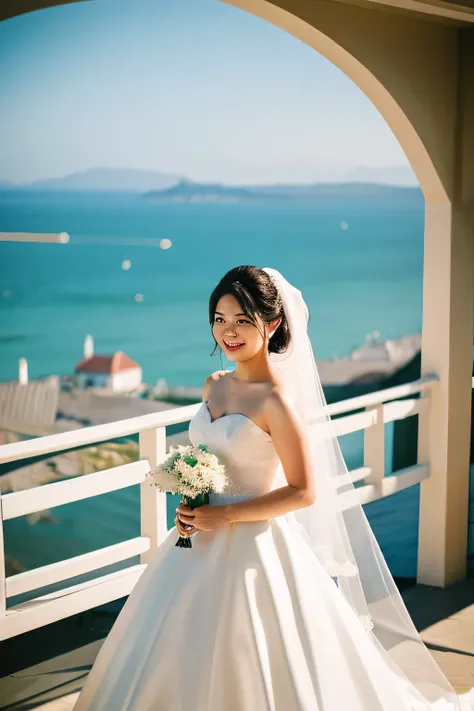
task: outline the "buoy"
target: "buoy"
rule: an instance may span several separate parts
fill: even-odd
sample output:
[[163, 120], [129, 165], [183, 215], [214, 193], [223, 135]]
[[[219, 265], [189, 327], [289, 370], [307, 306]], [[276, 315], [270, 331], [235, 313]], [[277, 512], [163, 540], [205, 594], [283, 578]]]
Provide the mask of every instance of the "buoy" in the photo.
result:
[[137, 293], [134, 298], [134, 299], [138, 304], [138, 302], [142, 302], [144, 297], [143, 298], [143, 294], [139, 293]]
[[164, 249], [168, 249], [172, 246], [172, 242], [171, 240], [167, 238], [164, 238], [160, 240], [160, 248], [166, 250]]
[[131, 266], [131, 261], [127, 259], [122, 261], [122, 269], [125, 270], [129, 270]]

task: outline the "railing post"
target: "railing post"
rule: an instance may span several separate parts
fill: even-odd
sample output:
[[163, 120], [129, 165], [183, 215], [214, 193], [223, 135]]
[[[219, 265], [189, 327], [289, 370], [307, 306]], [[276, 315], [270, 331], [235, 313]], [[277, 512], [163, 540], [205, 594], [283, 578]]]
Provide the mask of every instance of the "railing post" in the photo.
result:
[[[3, 524], [3, 513], [1, 495], [0, 493], [0, 627], [2, 626], [6, 615], [6, 579], [5, 556], [4, 547]], [[3, 638], [1, 634], [0, 638]]]
[[381, 487], [385, 472], [385, 439], [384, 416], [384, 405], [382, 403], [375, 406], [367, 407], [366, 411], [371, 413], [373, 418], [373, 425], [364, 430], [364, 466], [371, 468], [371, 473], [364, 478], [365, 484], [373, 484]]
[[[148, 563], [167, 534], [166, 495], [153, 488], [147, 479], [140, 484], [140, 501], [141, 535], [151, 538], [151, 547], [140, 555], [141, 563]], [[166, 456], [166, 427], [143, 430], [139, 434], [139, 449], [140, 459], [148, 459], [152, 471]]]

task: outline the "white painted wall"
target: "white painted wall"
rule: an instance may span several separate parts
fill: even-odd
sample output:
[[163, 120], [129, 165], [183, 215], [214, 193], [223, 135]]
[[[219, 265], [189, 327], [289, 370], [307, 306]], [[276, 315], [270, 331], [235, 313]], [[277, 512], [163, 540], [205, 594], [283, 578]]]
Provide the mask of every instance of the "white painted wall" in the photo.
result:
[[110, 385], [111, 389], [117, 392], [125, 392], [136, 389], [142, 382], [142, 369], [139, 367], [127, 369], [116, 374], [112, 374], [110, 381]]

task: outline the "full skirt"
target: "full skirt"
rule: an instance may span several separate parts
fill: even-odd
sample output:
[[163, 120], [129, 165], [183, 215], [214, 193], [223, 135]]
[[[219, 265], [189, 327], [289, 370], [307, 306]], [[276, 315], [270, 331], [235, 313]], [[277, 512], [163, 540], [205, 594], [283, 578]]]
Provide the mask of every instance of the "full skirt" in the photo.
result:
[[176, 547], [177, 529], [172, 529], [149, 563], [126, 602], [102, 646], [73, 711], [455, 711], [443, 700], [429, 704], [390, 661], [386, 651], [355, 613], [317, 557], [284, 516], [267, 522], [234, 524], [213, 532], [201, 532], [194, 538], [191, 550]]

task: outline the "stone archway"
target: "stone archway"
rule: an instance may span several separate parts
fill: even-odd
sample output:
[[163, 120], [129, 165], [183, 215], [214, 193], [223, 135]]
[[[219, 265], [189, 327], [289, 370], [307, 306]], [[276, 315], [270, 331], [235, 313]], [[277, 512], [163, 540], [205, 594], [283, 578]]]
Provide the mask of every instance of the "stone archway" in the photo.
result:
[[[220, 0], [264, 19], [292, 34], [325, 56], [355, 82], [383, 116], [402, 146], [418, 178], [425, 197], [425, 241], [422, 357], [422, 374], [436, 373], [441, 381], [432, 398], [429, 417], [420, 422], [419, 459], [429, 463], [431, 475], [421, 486], [419, 553], [419, 581], [443, 587], [465, 577], [467, 540], [471, 393], [472, 377], [474, 249], [474, 133], [470, 128], [474, 122], [474, 28], [471, 15], [452, 9], [452, 3], [411, 3], [405, 0]], [[6, 17], [39, 8], [76, 1], [25, 0], [20, 11], [7, 0]], [[434, 17], [442, 12], [447, 18]]]
[[[419, 461], [429, 463], [430, 478], [421, 483], [418, 567], [418, 582], [444, 587], [465, 577], [468, 527], [470, 420], [473, 329], [474, 140], [468, 126], [474, 125], [474, 30], [430, 22], [415, 13], [391, 12], [372, 2], [349, 3], [327, 0], [220, 0], [258, 16], [290, 33], [318, 51], [350, 77], [374, 104], [396, 136], [418, 178], [425, 200], [422, 375], [438, 374], [440, 383], [433, 393], [429, 416], [419, 420]], [[471, 163], [462, 159], [470, 151]]]
[[[455, 76], [455, 35], [450, 27], [412, 23], [413, 19], [335, 2], [317, 0], [220, 0], [225, 3], [246, 11], [270, 22], [312, 47], [344, 72], [367, 96], [389, 125], [407, 156], [418, 179], [426, 200], [438, 203], [448, 203], [452, 191], [450, 157], [437, 144], [440, 135], [444, 133], [442, 142], [446, 148], [446, 128], [454, 138], [456, 81], [452, 81]], [[401, 38], [409, 38], [410, 49], [401, 60], [399, 44]], [[446, 67], [446, 51], [451, 55]]]

